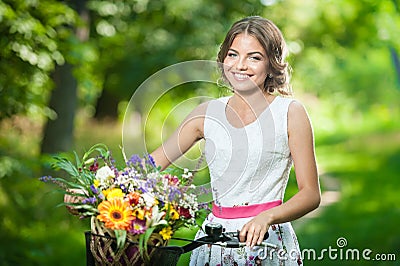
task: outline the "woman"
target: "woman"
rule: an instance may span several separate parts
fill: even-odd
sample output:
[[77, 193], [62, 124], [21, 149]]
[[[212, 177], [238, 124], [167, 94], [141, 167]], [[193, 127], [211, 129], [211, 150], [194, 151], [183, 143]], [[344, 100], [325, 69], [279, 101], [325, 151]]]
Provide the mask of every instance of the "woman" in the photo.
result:
[[[218, 59], [224, 80], [229, 84], [233, 92], [233, 96], [216, 99], [202, 104], [195, 108], [171, 137], [160, 147], [151, 154], [158, 165], [165, 168], [185, 152], [200, 139], [205, 139], [205, 152], [210, 174], [214, 201], [212, 212], [203, 223], [216, 222], [220, 223], [229, 231], [240, 230], [240, 239], [246, 243], [246, 248], [234, 249], [204, 246], [197, 249], [191, 254], [191, 265], [253, 265], [260, 262], [264, 265], [302, 265], [298, 243], [290, 222], [317, 208], [320, 202], [320, 191], [315, 157], [312, 127], [305, 108], [297, 101], [286, 96], [290, 95], [286, 46], [281, 32], [271, 21], [257, 16], [245, 18], [233, 24], [220, 48]], [[292, 164], [295, 171], [299, 191], [283, 204], [284, 193]], [[256, 246], [262, 243], [265, 232], [269, 232], [268, 243], [275, 244], [276, 248], [261, 248]], [[204, 233], [199, 231], [197, 237]]]

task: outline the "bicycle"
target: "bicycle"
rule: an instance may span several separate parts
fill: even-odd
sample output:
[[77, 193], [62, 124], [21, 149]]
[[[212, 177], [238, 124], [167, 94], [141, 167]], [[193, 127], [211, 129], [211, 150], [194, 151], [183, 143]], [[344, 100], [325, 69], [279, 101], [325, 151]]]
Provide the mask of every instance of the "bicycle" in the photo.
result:
[[[226, 232], [221, 224], [215, 223], [209, 223], [205, 225], [205, 231], [206, 235], [197, 239], [173, 238], [173, 239], [191, 242], [183, 246], [161, 246], [153, 247], [157, 249], [153, 254], [149, 263], [149, 265], [166, 266], [173, 266], [177, 264], [181, 255], [190, 252], [199, 247], [206, 244], [216, 245], [229, 248], [238, 248], [243, 247], [247, 244], [240, 242], [239, 236], [239, 232]], [[87, 247], [87, 266], [95, 265], [94, 259]], [[276, 245], [263, 242], [260, 246], [274, 248], [276, 248]], [[86, 245], [88, 248], [88, 243], [90, 232], [86, 232]], [[269, 237], [268, 231], [264, 236], [264, 241]]]

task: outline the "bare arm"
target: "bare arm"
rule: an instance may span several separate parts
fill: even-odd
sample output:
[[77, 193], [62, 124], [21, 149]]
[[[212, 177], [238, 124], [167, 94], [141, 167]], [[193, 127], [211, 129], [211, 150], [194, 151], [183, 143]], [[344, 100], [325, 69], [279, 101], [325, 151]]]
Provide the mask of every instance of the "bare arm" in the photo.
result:
[[203, 103], [196, 107], [184, 120], [181, 124], [169, 138], [160, 146], [156, 150], [151, 153], [151, 155], [154, 159], [157, 165], [161, 166], [162, 169], [164, 169], [177, 159], [183, 154], [199, 140], [203, 137], [203, 130], [204, 120], [207, 103]]
[[288, 124], [289, 146], [294, 163], [294, 167], [299, 191], [285, 203], [277, 207], [268, 210], [261, 213], [246, 224], [242, 229], [240, 235], [243, 242], [245, 238], [249, 246], [253, 246], [257, 243], [261, 243], [263, 237], [270, 225], [281, 223], [294, 220], [302, 216], [318, 207], [320, 202], [320, 189], [314, 149], [314, 138], [311, 124], [306, 111], [300, 103], [293, 101], [289, 107], [288, 118]]

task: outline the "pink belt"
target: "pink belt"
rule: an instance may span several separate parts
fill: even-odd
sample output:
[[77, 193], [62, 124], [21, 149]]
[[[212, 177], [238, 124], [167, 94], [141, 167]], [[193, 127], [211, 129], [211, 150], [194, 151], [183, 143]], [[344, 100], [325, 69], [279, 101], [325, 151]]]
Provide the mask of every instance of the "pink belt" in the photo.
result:
[[261, 212], [272, 208], [278, 206], [282, 204], [282, 200], [277, 200], [273, 201], [264, 203], [249, 205], [229, 207], [218, 206], [213, 202], [212, 208], [212, 212], [215, 217], [229, 219], [242, 218], [253, 217], [257, 215]]

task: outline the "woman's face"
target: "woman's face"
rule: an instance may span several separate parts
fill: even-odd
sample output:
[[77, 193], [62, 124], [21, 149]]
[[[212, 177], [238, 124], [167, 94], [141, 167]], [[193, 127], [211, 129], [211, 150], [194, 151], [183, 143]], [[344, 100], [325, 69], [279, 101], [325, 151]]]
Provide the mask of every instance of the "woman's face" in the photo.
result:
[[224, 60], [224, 72], [226, 77], [235, 91], [249, 91], [255, 88], [263, 88], [265, 80], [269, 71], [269, 62], [265, 50], [256, 38], [246, 33], [242, 33], [236, 36]]

